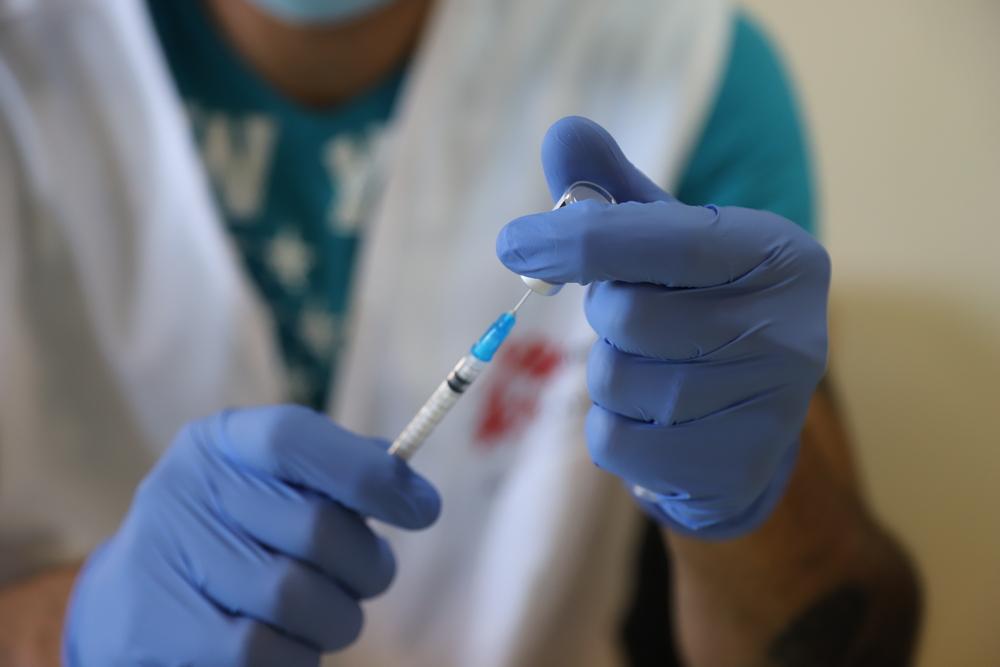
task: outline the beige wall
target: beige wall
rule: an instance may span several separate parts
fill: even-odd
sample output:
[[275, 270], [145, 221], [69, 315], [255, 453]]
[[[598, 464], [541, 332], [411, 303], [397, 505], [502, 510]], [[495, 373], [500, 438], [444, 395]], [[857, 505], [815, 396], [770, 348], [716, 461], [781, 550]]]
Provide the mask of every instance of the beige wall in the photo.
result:
[[926, 578], [928, 608], [920, 665], [1000, 666], [1000, 194], [1000, 2], [996, 0], [900, 0], [825, 2], [794, 0], [746, 0], [750, 7], [779, 41], [799, 81], [813, 132], [820, 172], [826, 240], [834, 261], [832, 369], [841, 384], [874, 505], [910, 546]]

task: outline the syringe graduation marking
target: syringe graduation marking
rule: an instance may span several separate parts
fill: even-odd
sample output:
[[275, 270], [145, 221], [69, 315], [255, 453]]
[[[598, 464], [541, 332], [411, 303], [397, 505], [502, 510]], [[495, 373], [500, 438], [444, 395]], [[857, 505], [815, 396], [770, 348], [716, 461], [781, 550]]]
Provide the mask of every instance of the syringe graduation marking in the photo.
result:
[[455, 392], [460, 394], [463, 393], [472, 381], [461, 376], [457, 371], [454, 370], [447, 376], [446, 381], [449, 387]]
[[488, 364], [470, 354], [462, 358], [448, 376], [435, 390], [413, 418], [396, 439], [388, 451], [392, 454], [407, 460], [416, 451], [458, 399]]
[[440, 384], [396, 439], [388, 450], [390, 454], [407, 459], [415, 452], [462, 395], [481, 373], [492, 359], [516, 322], [515, 312], [524, 302], [528, 295], [524, 295], [512, 310], [501, 314], [472, 347], [469, 354], [463, 357]]

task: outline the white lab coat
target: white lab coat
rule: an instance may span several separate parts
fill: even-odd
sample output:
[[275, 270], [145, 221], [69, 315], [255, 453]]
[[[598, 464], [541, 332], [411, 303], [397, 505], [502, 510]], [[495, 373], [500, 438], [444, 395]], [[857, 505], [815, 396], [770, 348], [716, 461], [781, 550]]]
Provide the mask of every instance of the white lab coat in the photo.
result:
[[[267, 317], [215, 213], [142, 4], [132, 0], [0, 0], [0, 577], [81, 556], [117, 525], [135, 484], [182, 423], [225, 406], [278, 401], [284, 394], [284, 377]], [[484, 326], [519, 295], [521, 284], [493, 259], [494, 234], [511, 217], [550, 206], [537, 158], [539, 141], [549, 123], [570, 112], [590, 116], [607, 127], [641, 169], [672, 186], [708, 110], [728, 43], [729, 12], [724, 0], [586, 0], [440, 0], [402, 94], [382, 194], [365, 241], [356, 287], [353, 333], [331, 410], [345, 426], [391, 438]], [[581, 432], [585, 405], [585, 354], [592, 335], [582, 315], [580, 288], [567, 288], [558, 298], [530, 301], [510, 342], [515, 351], [532, 344], [555, 354], [547, 372], [502, 356], [416, 457], [413, 465], [438, 485], [446, 504], [440, 522], [424, 533], [387, 530], [396, 550], [400, 572], [391, 592], [367, 605], [367, 630], [358, 645], [329, 659], [330, 665], [613, 665], [636, 514], [621, 486], [589, 463]], [[516, 416], [486, 438], [477, 436], [498, 406]]]

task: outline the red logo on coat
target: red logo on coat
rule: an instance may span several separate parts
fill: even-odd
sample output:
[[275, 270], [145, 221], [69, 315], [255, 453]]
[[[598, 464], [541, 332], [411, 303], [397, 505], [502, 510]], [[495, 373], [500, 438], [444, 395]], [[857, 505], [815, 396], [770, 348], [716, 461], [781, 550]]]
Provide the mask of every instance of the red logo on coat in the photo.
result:
[[508, 341], [494, 362], [495, 366], [488, 375], [485, 399], [482, 404], [482, 412], [476, 426], [475, 442], [488, 447], [518, 432], [533, 420], [537, 414], [539, 397], [544, 386], [563, 362], [563, 352], [557, 345], [541, 337], [533, 337]]

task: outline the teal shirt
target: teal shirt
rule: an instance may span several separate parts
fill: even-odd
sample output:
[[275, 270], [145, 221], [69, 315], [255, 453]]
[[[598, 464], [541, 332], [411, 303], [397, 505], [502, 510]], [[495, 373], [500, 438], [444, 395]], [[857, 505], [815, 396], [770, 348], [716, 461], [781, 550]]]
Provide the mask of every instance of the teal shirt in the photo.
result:
[[813, 233], [817, 231], [816, 210], [809, 150], [793, 87], [782, 65], [780, 57], [761, 28], [741, 12], [736, 17], [726, 70], [712, 109], [687, 165], [676, 195], [682, 201], [693, 204], [731, 205], [770, 211], [782, 215]]
[[[318, 408], [324, 406], [329, 380], [335, 370], [360, 235], [367, 214], [366, 181], [382, 128], [389, 117], [404, 73], [398, 72], [372, 90], [336, 108], [318, 111], [302, 108], [287, 100], [254, 74], [229, 47], [199, 3], [184, 0], [146, 0], [169, 65], [187, 112], [222, 214], [249, 273], [271, 312], [291, 382], [292, 400]], [[692, 204], [740, 205], [777, 212], [812, 230], [814, 218], [809, 162], [791, 87], [766, 37], [746, 16], [737, 15], [727, 67], [713, 107], [689, 161], [676, 196]]]
[[370, 199], [372, 163], [404, 73], [397, 72], [372, 90], [336, 107], [317, 112], [292, 103], [252, 72], [222, 38], [202, 2], [185, 0], [148, 0], [147, 4], [175, 83], [188, 111], [191, 126], [226, 226], [260, 295], [270, 309], [289, 378], [290, 400], [317, 408], [323, 407], [341, 342], [357, 248]]

